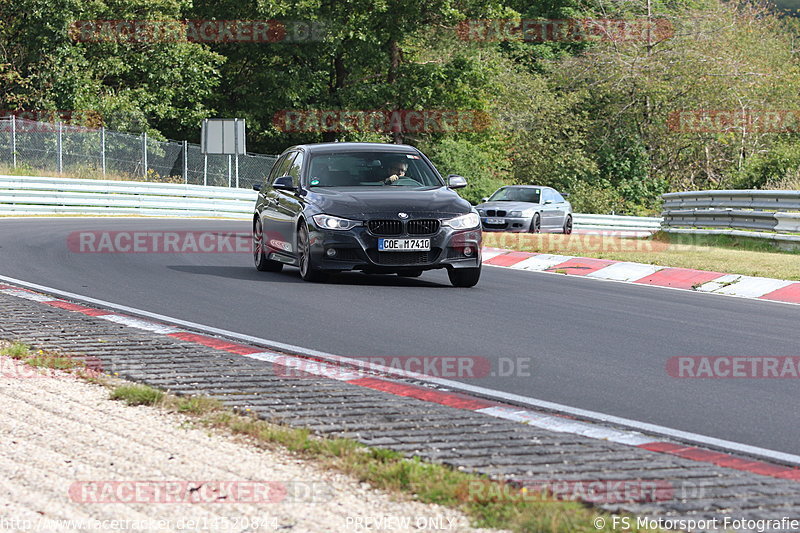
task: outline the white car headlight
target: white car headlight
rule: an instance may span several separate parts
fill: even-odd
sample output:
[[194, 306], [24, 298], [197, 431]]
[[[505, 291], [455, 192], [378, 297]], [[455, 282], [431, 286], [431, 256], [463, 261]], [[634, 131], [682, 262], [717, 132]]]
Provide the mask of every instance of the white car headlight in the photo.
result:
[[348, 230], [354, 227], [361, 225], [361, 222], [323, 214], [319, 214], [312, 217], [314, 221], [320, 228], [334, 230]]
[[523, 216], [523, 212], [521, 211], [512, 211], [509, 213], [509, 217], [516, 218], [522, 217]]
[[482, 209], [477, 209], [478, 213], [480, 216], [484, 216], [485, 214], [484, 210]]
[[475, 213], [468, 213], [442, 222], [444, 226], [448, 226], [454, 229], [459, 230], [472, 229], [480, 226], [481, 222], [480, 217]]

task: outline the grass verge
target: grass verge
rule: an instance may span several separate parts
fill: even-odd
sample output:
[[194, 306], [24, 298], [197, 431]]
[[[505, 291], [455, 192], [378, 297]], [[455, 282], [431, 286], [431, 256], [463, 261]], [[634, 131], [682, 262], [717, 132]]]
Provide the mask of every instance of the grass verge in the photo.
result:
[[[110, 397], [135, 405], [145, 404], [188, 415], [199, 425], [229, 434], [246, 437], [249, 442], [267, 448], [283, 447], [307, 459], [349, 475], [376, 488], [425, 503], [443, 505], [463, 511], [477, 527], [508, 529], [519, 532], [564, 533], [613, 531], [611, 517], [588, 508], [581, 503], [552, 500], [539, 493], [527, 493], [524, 489], [492, 481], [482, 476], [459, 472], [445, 466], [424, 462], [416, 457], [409, 459], [394, 451], [368, 447], [349, 439], [316, 437], [306, 430], [281, 426], [227, 409], [216, 400], [200, 397], [178, 397], [141, 385], [120, 385], [113, 389]], [[597, 519], [604, 519], [605, 525], [597, 528]], [[650, 531], [635, 528], [628, 531]]]
[[0, 347], [0, 355], [4, 355], [20, 361], [32, 367], [50, 369], [64, 370], [81, 369], [85, 368], [85, 364], [81, 361], [76, 359], [40, 350], [36, 352], [32, 351], [27, 345], [21, 343], [15, 342]]
[[[456, 471], [443, 465], [425, 462], [416, 457], [408, 458], [391, 450], [368, 447], [350, 439], [318, 437], [306, 430], [277, 425], [225, 407], [217, 400], [198, 396], [176, 396], [146, 385], [132, 384], [104, 376], [95, 380], [90, 374], [89, 379], [110, 389], [110, 398], [132, 406], [147, 405], [187, 416], [194, 424], [226, 434], [244, 437], [249, 442], [267, 449], [285, 448], [308, 460], [343, 473], [399, 497], [458, 509], [465, 514], [476, 527], [506, 529], [517, 532], [566, 533], [614, 532], [612, 516], [594, 510], [578, 502], [553, 500], [538, 492], [530, 492], [508, 484], [492, 481], [483, 476]], [[73, 370], [82, 366], [79, 360], [42, 352], [33, 353], [29, 347], [20, 343], [2, 343], [0, 347], [0, 354], [37, 366], [53, 364], [47, 368], [65, 368]], [[655, 531], [633, 527], [625, 531], [638, 532]], [[87, 378], [86, 374], [75, 372], [78, 377]]]
[[658, 233], [649, 238], [639, 239], [614, 237], [602, 235], [580, 235], [505, 233], [484, 233], [483, 246], [502, 248], [518, 251], [566, 255], [643, 263], [669, 267], [675, 267], [800, 281], [800, 251], [781, 251], [765, 240], [718, 235], [691, 235]]

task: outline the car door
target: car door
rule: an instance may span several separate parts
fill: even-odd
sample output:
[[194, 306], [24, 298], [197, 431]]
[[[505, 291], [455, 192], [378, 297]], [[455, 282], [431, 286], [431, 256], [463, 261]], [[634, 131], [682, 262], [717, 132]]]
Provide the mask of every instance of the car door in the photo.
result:
[[570, 205], [558, 191], [552, 190], [553, 204], [550, 205], [554, 208], [554, 228], [559, 230], [563, 228], [568, 213], [570, 209]]
[[286, 253], [294, 250], [293, 241], [288, 241], [283, 237], [281, 220], [284, 215], [281, 213], [280, 202], [281, 191], [276, 190], [272, 185], [277, 178], [286, 174], [297, 153], [293, 151], [282, 155], [274, 165], [268, 177], [268, 185], [260, 193], [263, 197], [263, 206], [261, 212], [261, 217], [264, 234], [264, 243], [271, 249]]
[[542, 210], [542, 216], [541, 221], [543, 230], [549, 230], [551, 231], [557, 227], [560, 227], [559, 218], [559, 214], [560, 212], [555, 200], [556, 200], [553, 189], [543, 188], [541, 201], [543, 205]]
[[285, 190], [276, 190], [276, 206], [277, 218], [276, 223], [286, 252], [296, 253], [296, 237], [295, 233], [297, 220], [303, 208], [302, 197], [299, 192], [301, 183], [301, 173], [305, 157], [302, 151], [298, 151], [290, 159], [287, 167], [282, 176], [290, 176], [296, 190], [291, 191]]

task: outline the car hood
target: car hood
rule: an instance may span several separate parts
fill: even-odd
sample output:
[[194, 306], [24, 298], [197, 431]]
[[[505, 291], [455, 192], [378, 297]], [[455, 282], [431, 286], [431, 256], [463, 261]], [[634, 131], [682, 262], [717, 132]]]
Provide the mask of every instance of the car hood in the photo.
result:
[[313, 188], [309, 191], [307, 201], [317, 207], [321, 212], [335, 216], [352, 217], [403, 212], [413, 214], [439, 217], [443, 216], [464, 214], [471, 211], [471, 205], [454, 191], [444, 187], [415, 189], [393, 188], [389, 190], [382, 186], [370, 187]]
[[498, 202], [487, 202], [476, 206], [477, 209], [497, 209], [509, 211], [523, 211], [529, 209], [537, 208], [542, 205], [528, 202], [496, 201]]

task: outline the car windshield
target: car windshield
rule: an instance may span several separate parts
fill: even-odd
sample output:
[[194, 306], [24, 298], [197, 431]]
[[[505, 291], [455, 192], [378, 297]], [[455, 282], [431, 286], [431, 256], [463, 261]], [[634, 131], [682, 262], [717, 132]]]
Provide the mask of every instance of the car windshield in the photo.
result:
[[339, 153], [312, 155], [308, 173], [308, 187], [344, 187], [365, 186], [410, 187], [414, 188], [427, 187], [440, 187], [444, 185], [431, 167], [418, 154], [408, 153], [393, 153], [377, 152]]
[[540, 203], [541, 190], [537, 188], [506, 187], [498, 190], [489, 198], [489, 201], [510, 201], [517, 202]]

